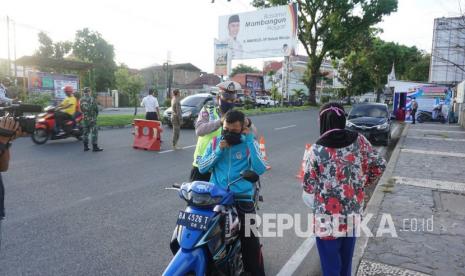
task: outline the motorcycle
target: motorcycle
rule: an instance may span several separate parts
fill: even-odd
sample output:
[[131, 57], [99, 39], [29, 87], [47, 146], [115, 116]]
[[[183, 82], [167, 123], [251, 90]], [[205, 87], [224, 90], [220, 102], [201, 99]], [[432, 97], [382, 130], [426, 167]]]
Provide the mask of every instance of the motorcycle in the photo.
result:
[[170, 244], [170, 248], [175, 255], [163, 273], [164, 276], [183, 275], [244, 275], [241, 250], [241, 241], [239, 236], [240, 224], [238, 213], [234, 205], [234, 194], [230, 191], [230, 187], [242, 179], [256, 184], [255, 199], [262, 201], [259, 191], [260, 187], [259, 177], [255, 172], [248, 170], [242, 173], [240, 178], [228, 184], [227, 189], [223, 189], [209, 182], [195, 181], [191, 183], [184, 183], [180, 186], [176, 185], [169, 189], [177, 190], [181, 198], [186, 201], [188, 205], [184, 211], [180, 211]]
[[[428, 122], [437, 122], [446, 123], [446, 118], [442, 112], [440, 111], [442, 110], [433, 110], [433, 112], [428, 111], [420, 110], [416, 115], [416, 119], [419, 123]], [[437, 112], [437, 114], [436, 118], [434, 118], [433, 113], [434, 112]]]
[[54, 140], [65, 139], [71, 137], [81, 140], [83, 133], [83, 128], [80, 123], [83, 119], [83, 114], [79, 112], [76, 115], [74, 119], [65, 121], [65, 132], [61, 134], [59, 130], [57, 130], [56, 125], [56, 112], [61, 110], [59, 107], [49, 106], [44, 109], [45, 112], [38, 115], [36, 119], [35, 128], [34, 132], [31, 136], [32, 140], [35, 144], [42, 144], [46, 143], [49, 139]]

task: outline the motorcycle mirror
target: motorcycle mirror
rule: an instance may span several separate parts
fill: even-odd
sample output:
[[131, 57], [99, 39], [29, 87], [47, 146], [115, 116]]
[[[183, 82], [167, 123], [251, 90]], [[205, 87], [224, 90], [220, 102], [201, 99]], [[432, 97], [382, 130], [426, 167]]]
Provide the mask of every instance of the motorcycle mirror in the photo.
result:
[[177, 189], [181, 188], [181, 184], [175, 183], [171, 186], [174, 188], [178, 188]]
[[242, 172], [241, 173], [242, 178], [248, 181], [253, 183], [258, 181], [259, 179], [259, 175], [253, 171], [251, 170], [246, 170]]

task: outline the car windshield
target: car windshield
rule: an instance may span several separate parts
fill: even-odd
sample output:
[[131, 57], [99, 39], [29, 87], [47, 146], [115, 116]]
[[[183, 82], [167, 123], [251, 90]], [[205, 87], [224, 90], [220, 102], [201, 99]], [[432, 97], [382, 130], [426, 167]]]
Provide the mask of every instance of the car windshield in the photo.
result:
[[351, 119], [359, 117], [368, 117], [383, 118], [388, 117], [388, 113], [386, 107], [382, 106], [370, 105], [359, 105], [354, 107], [351, 111], [349, 115], [349, 119]]
[[189, 96], [185, 98], [180, 102], [182, 106], [196, 107], [204, 103], [206, 99], [205, 97], [193, 96]]

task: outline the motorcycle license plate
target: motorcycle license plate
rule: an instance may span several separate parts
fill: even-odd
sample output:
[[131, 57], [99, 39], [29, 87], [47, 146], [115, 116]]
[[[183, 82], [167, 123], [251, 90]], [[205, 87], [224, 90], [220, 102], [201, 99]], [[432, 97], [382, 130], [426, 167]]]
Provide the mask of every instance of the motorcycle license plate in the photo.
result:
[[193, 229], [200, 230], [204, 231], [208, 229], [208, 225], [210, 218], [207, 216], [202, 215], [189, 213], [182, 211], [180, 211], [178, 217], [177, 224], [180, 225]]

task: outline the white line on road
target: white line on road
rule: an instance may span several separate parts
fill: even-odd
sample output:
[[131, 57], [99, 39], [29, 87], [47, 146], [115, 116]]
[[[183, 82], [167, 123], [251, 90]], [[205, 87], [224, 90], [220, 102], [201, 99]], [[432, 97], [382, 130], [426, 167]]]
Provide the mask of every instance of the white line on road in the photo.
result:
[[185, 149], [196, 147], [196, 145], [193, 145], [184, 147], [182, 148]]
[[159, 154], [162, 154], [171, 152], [175, 151], [172, 149], [171, 150], [167, 150], [159, 152]]
[[286, 263], [281, 269], [278, 273], [277, 276], [285, 276], [292, 275], [303, 261], [310, 251], [315, 244], [315, 237], [310, 237], [305, 240], [297, 250]]
[[413, 136], [412, 136], [408, 136], [407, 138], [412, 139], [416, 139], [431, 140], [444, 141], [461, 142], [465, 142], [465, 139], [452, 138], [448, 138], [432, 137]]
[[291, 125], [287, 126], [276, 128], [273, 130], [280, 130], [289, 128], [296, 127], [296, 125]]
[[443, 132], [448, 133], [461, 133], [465, 134], [465, 131], [450, 130], [434, 129], [418, 129], [412, 128], [410, 129], [414, 131], [429, 132], [434, 132], [432, 133], [436, 132], [445, 133]]
[[421, 150], [413, 149], [401, 149], [402, 152], [411, 153], [425, 154], [442, 156], [447, 157], [454, 157], [465, 158], [465, 153], [448, 152], [432, 151]]

